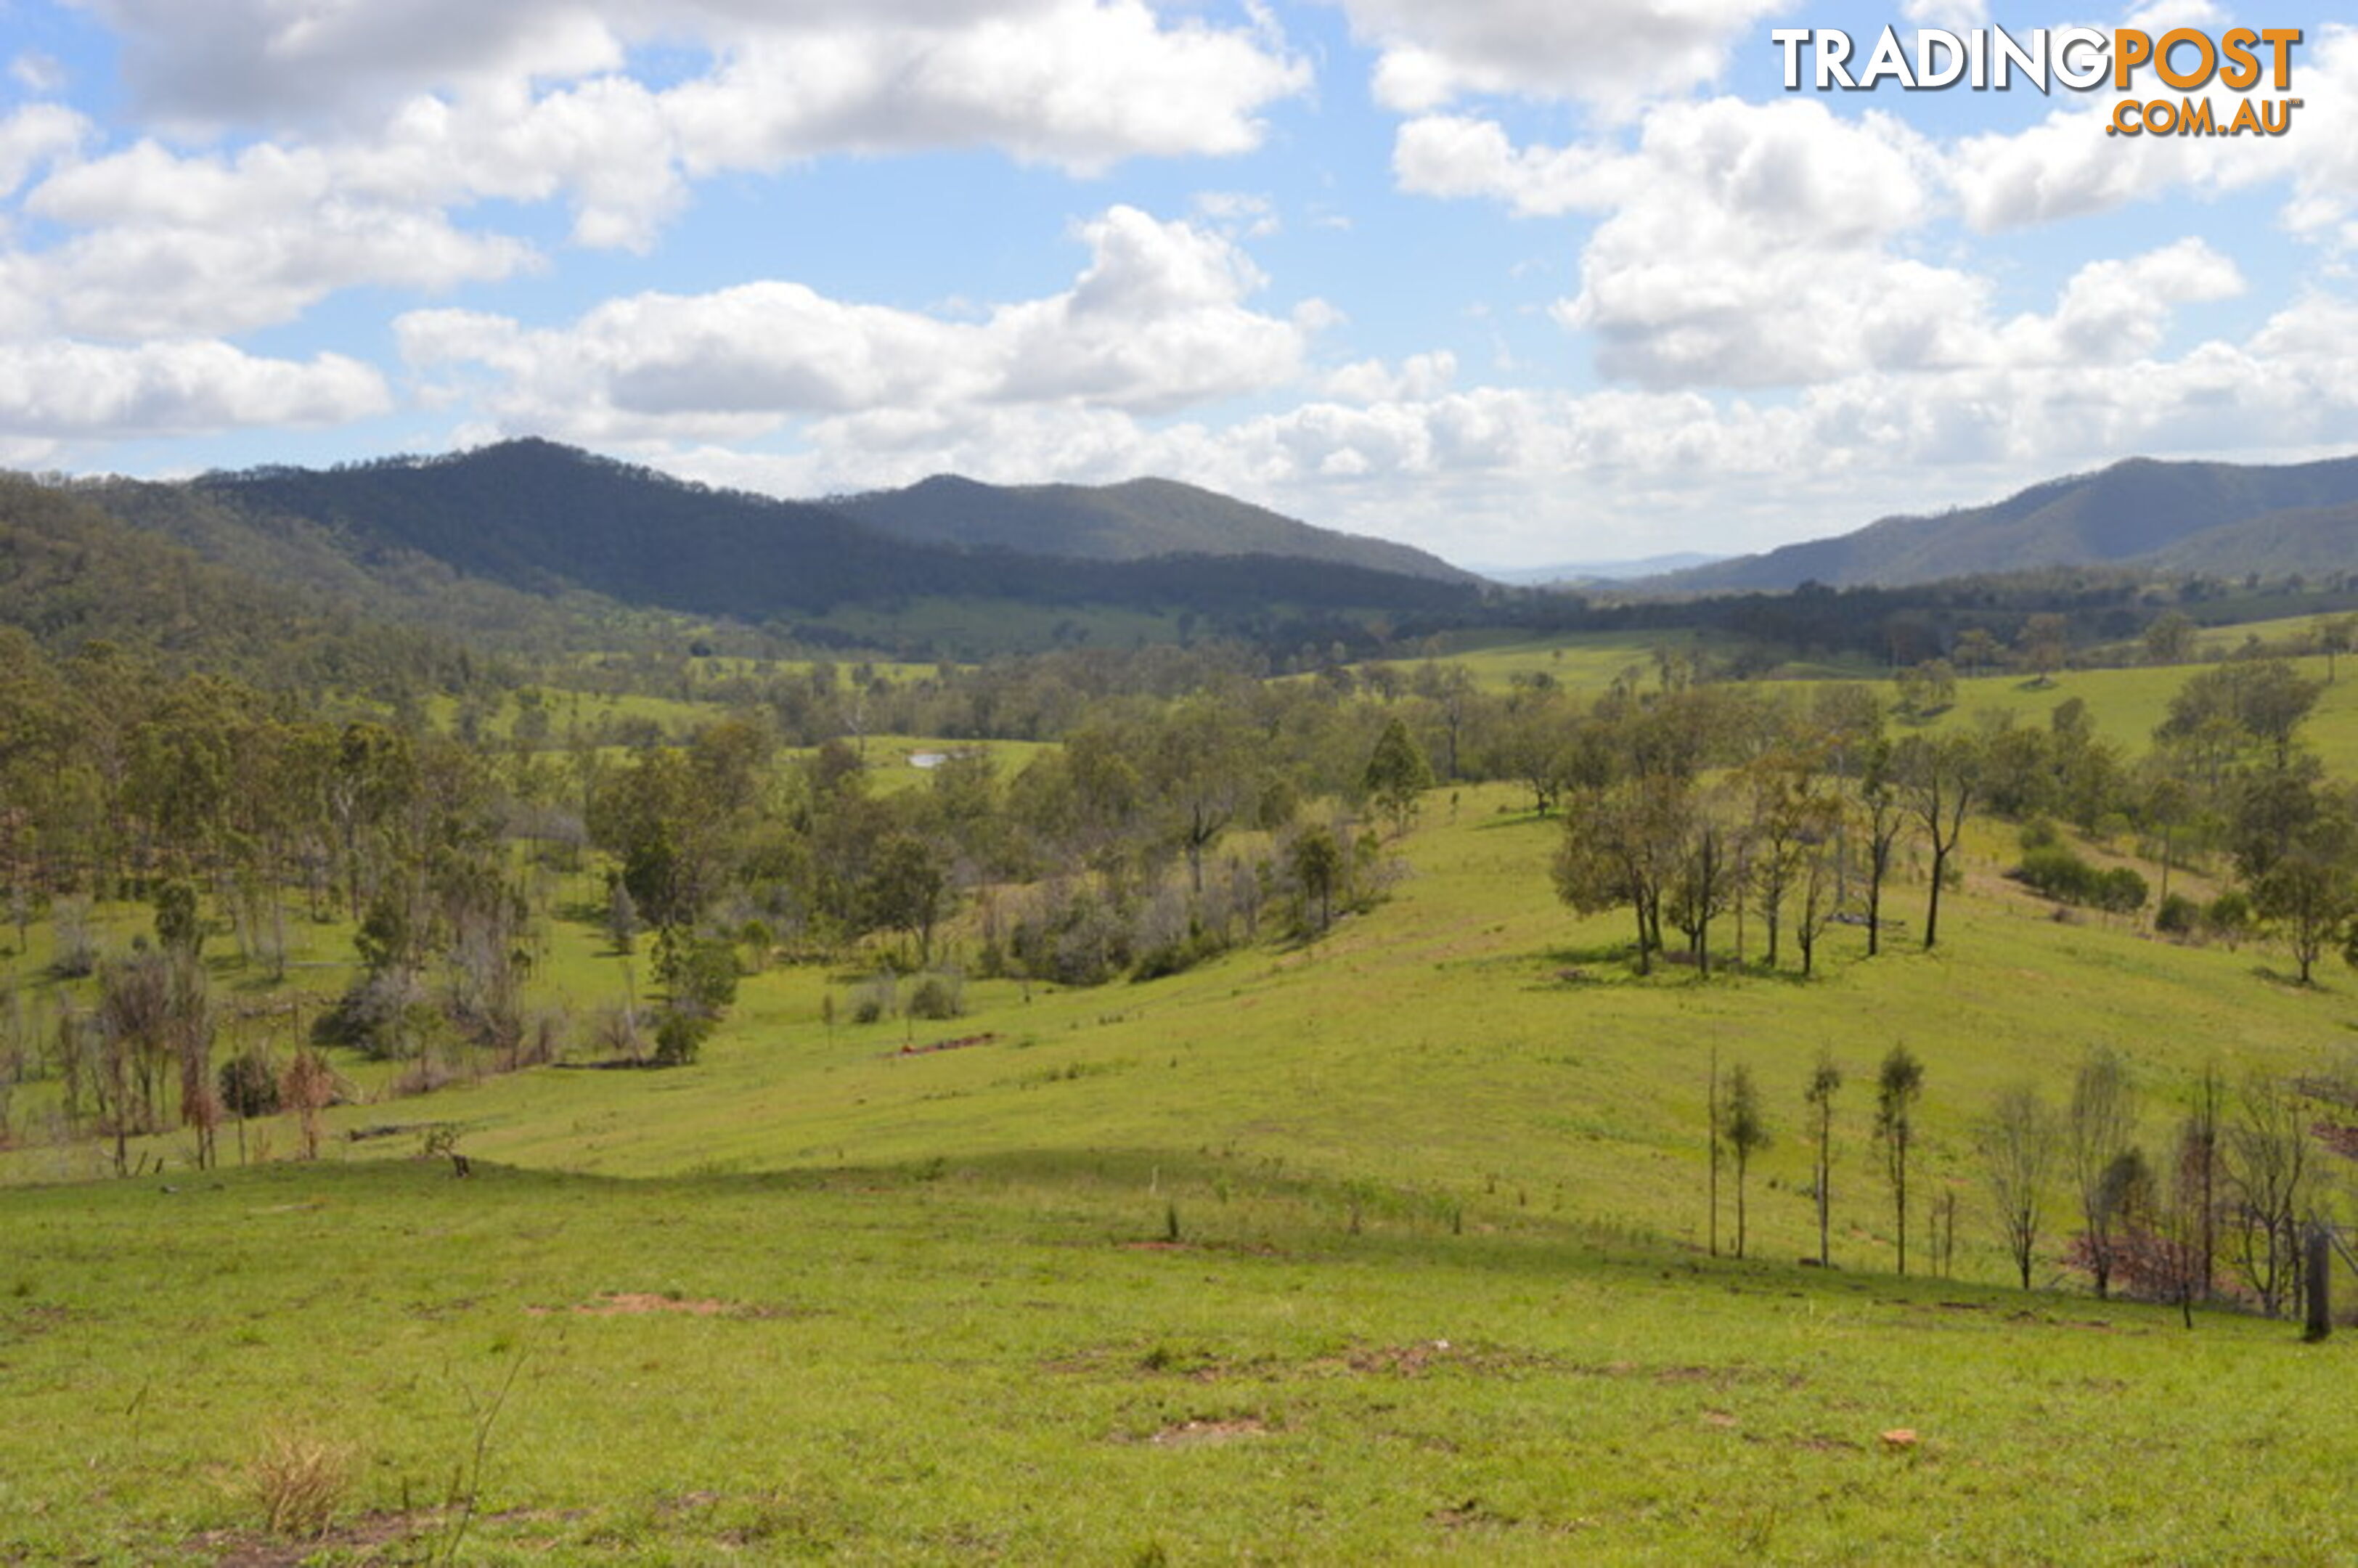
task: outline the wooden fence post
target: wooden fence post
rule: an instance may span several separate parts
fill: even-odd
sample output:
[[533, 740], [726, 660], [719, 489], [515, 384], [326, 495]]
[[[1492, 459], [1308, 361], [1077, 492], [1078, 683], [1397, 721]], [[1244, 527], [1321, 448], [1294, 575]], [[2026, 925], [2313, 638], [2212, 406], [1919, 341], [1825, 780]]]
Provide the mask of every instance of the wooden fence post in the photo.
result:
[[2330, 1276], [2332, 1255], [2330, 1234], [2323, 1225], [2312, 1223], [2307, 1236], [2304, 1289], [2306, 1306], [2305, 1340], [2313, 1344], [2326, 1339], [2331, 1332]]

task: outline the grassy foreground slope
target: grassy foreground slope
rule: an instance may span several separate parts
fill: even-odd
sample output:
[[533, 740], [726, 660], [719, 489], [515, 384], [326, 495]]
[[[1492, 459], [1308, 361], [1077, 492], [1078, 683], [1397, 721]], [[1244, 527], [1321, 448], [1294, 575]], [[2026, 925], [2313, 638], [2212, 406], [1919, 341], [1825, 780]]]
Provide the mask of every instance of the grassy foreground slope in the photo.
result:
[[[2211, 1314], [2189, 1335], [2168, 1312], [2003, 1290], [1968, 1148], [1970, 1122], [1998, 1087], [2029, 1076], [2057, 1098], [2084, 1045], [2108, 1042], [2136, 1064], [2154, 1143], [2196, 1071], [2310, 1067], [2341, 1048], [2358, 1012], [2346, 974], [2305, 992], [2267, 978], [2268, 953], [2171, 947], [2122, 926], [2060, 925], [1991, 881], [1998, 843], [1985, 842], [1932, 957], [1903, 942], [1870, 964], [1838, 927], [1821, 978], [1628, 979], [1617, 920], [1572, 921], [1548, 892], [1553, 826], [1502, 811], [1512, 792], [1466, 790], [1455, 816], [1433, 796], [1392, 901], [1306, 951], [1253, 950], [1155, 984], [1066, 992], [976, 983], [956, 1024], [825, 1024], [820, 995], [847, 979], [786, 970], [748, 979], [735, 1018], [695, 1068], [661, 1074], [550, 1070], [342, 1117], [457, 1122], [478, 1174], [461, 1183], [403, 1138], [341, 1145], [327, 1162], [0, 1193], [0, 1561], [293, 1561], [315, 1548], [260, 1534], [272, 1442], [319, 1454], [333, 1483], [325, 1561], [617, 1562], [771, 1561], [816, 1553], [903, 1561], [1347, 1561], [1455, 1554], [1487, 1561], [2337, 1561], [2358, 1550], [2358, 1524], [2335, 1507], [2358, 1447], [2342, 1411], [2350, 1341], [2305, 1349], [2284, 1325]], [[1874, 1063], [1898, 1041], [1927, 1065], [1918, 1206], [1946, 1186], [1962, 1200], [1956, 1281], [1889, 1277], [1891, 1212], [1870, 1140]], [[1703, 1095], [1712, 1050], [1755, 1069], [1780, 1135], [1752, 1173], [1753, 1262], [1704, 1256]], [[1833, 1273], [1792, 1266], [1814, 1244], [1801, 1091], [1822, 1044], [1842, 1063]], [[580, 977], [607, 963], [578, 930], [557, 962]], [[957, 1050], [903, 1053], [948, 1035], [992, 1037]]]

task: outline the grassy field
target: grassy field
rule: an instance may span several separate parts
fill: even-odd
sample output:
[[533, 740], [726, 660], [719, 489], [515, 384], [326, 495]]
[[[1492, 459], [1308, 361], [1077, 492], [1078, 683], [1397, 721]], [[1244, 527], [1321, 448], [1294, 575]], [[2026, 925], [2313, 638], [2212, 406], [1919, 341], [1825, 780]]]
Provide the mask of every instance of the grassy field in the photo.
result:
[[[2351, 1343], [2304, 1348], [2283, 1325], [2092, 1303], [2047, 1254], [2039, 1293], [2008, 1291], [1970, 1150], [1973, 1121], [2000, 1087], [2028, 1078], [2059, 1098], [2086, 1045], [2115, 1046], [2146, 1087], [2146, 1140], [2158, 1148], [2196, 1073], [2333, 1066], [2358, 1029], [2358, 989], [2339, 968], [2313, 991], [2283, 984], [2269, 951], [2177, 947], [2121, 924], [2063, 924], [1996, 879], [2007, 840], [1985, 835], [1932, 956], [1902, 940], [1873, 962], [1837, 927], [1820, 976], [1629, 977], [1617, 920], [1574, 921], [1552, 899], [1544, 869], [1556, 828], [1512, 810], [1514, 791], [1466, 789], [1407, 838], [1395, 896], [1311, 948], [1256, 947], [1162, 982], [1079, 990], [972, 981], [964, 1020], [841, 1024], [859, 969], [754, 975], [698, 1066], [663, 1073], [550, 1068], [330, 1113], [337, 1131], [406, 1127], [290, 1164], [291, 1127], [260, 1128], [283, 1162], [200, 1174], [163, 1138], [166, 1174], [76, 1185], [96, 1156], [33, 1145], [1, 1157], [0, 1247], [0, 1562], [703, 1562], [827, 1555], [892, 1561], [1603, 1561], [2329, 1562], [2358, 1552], [2358, 1526], [2334, 1507], [2358, 1444], [2340, 1408]], [[1954, 1279], [1893, 1278], [1891, 1207], [1871, 1135], [1874, 1065], [1901, 1042], [1927, 1065], [1914, 1214], [1944, 1190], [1961, 1200]], [[1778, 1136], [1751, 1173], [1751, 1262], [1705, 1255], [1704, 1106], [1712, 1054], [1758, 1074]], [[1833, 1272], [1796, 1265], [1815, 1245], [1801, 1096], [1822, 1045], [1841, 1064]], [[621, 963], [588, 926], [560, 925], [542, 980], [591, 1000], [620, 989]], [[328, 1503], [324, 1542], [268, 1533], [268, 1499], [308, 1474]], [[455, 1128], [475, 1175], [417, 1156], [433, 1124]], [[1892, 902], [1913, 923], [1922, 884], [1904, 879]]]
[[1460, 639], [1437, 655], [1444, 662], [1465, 665], [1486, 691], [1507, 691], [1517, 679], [1544, 676], [1557, 685], [1585, 696], [1601, 692], [1633, 671], [1640, 681], [1650, 681], [1655, 675], [1657, 649], [1689, 651], [1697, 643], [1693, 633], [1670, 631], [1659, 634], [1584, 633], [1536, 638], [1502, 639], [1488, 637]]
[[[1969, 722], [1992, 710], [2014, 715], [2017, 722], [2045, 725], [2055, 707], [2076, 697], [2085, 702], [2100, 735], [2117, 743], [2131, 757], [2150, 748], [2154, 730], [2167, 716], [2169, 701], [2203, 665], [2063, 671], [2044, 685], [2015, 674], [1959, 680], [1954, 704], [1942, 718], [1944, 723]], [[2333, 774], [2346, 776], [2358, 772], [2358, 658], [2339, 658], [2328, 685], [2329, 662], [2320, 654], [2289, 661], [2306, 677], [2324, 686], [2302, 736]]]

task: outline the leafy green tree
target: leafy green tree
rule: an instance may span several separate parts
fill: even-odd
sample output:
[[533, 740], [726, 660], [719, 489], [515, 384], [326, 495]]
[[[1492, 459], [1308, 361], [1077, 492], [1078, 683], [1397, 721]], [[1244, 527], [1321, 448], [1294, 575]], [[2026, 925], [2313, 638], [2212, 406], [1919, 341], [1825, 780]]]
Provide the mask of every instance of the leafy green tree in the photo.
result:
[[[1750, 884], [1756, 908], [1766, 927], [1766, 963], [1773, 969], [1779, 961], [1784, 912], [1795, 885], [1806, 879], [1811, 858], [1833, 837], [1840, 804], [1821, 771], [1823, 753], [1814, 746], [1788, 744], [1765, 752], [1744, 769], [1750, 806]], [[1805, 914], [1805, 921], [1817, 913], [1814, 908]], [[1814, 941], [1814, 930], [1803, 941]]]
[[1894, 678], [1898, 692], [1896, 710], [1902, 719], [1911, 724], [1924, 724], [1954, 705], [1957, 683], [1953, 669], [1946, 659], [1933, 659], [1901, 670]]
[[1733, 1158], [1736, 1180], [1736, 1222], [1735, 1254], [1739, 1260], [1746, 1255], [1747, 1233], [1747, 1191], [1748, 1164], [1752, 1155], [1769, 1145], [1772, 1136], [1755, 1081], [1747, 1064], [1737, 1063], [1728, 1076], [1720, 1118], [1720, 1130]]
[[1690, 788], [1676, 780], [1660, 777], [1626, 779], [1606, 787], [1577, 789], [1565, 796], [1563, 830], [1552, 868], [1559, 899], [1585, 916], [1625, 905], [1632, 910], [1638, 930], [1637, 964], [1639, 974], [1650, 974], [1652, 955], [1662, 948], [1661, 925], [1663, 906], [1693, 812]]
[[2327, 685], [2332, 685], [2336, 678], [2338, 656], [2349, 653], [2358, 646], [2358, 612], [2320, 620], [2316, 628], [2316, 641], [2319, 648], [2326, 656], [2328, 664]]
[[363, 908], [364, 836], [389, 822], [399, 806], [416, 796], [417, 779], [415, 753], [407, 737], [381, 724], [359, 722], [345, 727], [323, 781], [328, 811], [335, 827], [344, 863], [348, 910], [356, 920]]
[[2320, 696], [2322, 685], [2301, 676], [2287, 660], [2273, 658], [2234, 658], [2190, 676], [2169, 703], [2166, 718], [2155, 732], [2158, 741], [2191, 743], [2223, 732], [2267, 754], [2280, 769], [2288, 763], [2295, 735]]
[[1859, 787], [1859, 825], [1865, 831], [1867, 878], [1866, 904], [1867, 954], [1871, 957], [1880, 954], [1882, 892], [1898, 839], [1910, 819], [1903, 801], [1892, 748], [1879, 740], [1870, 745]]
[[2061, 667], [2067, 656], [2069, 645], [2069, 622], [2063, 615], [2050, 611], [2033, 614], [2026, 620], [2016, 643], [2025, 666], [2033, 670], [2037, 682], [2043, 687], [2050, 683], [2054, 672]]
[[1815, 1121], [1813, 1188], [1819, 1235], [1819, 1263], [1830, 1267], [1830, 1220], [1833, 1104], [1844, 1082], [1844, 1075], [1828, 1050], [1822, 1048], [1804, 1095]]
[[2340, 785], [2310, 790], [2304, 783], [2286, 790], [2253, 790], [2254, 796], [2280, 797], [2281, 818], [2274, 825], [2278, 842], [2271, 854], [2264, 845], [2268, 834], [2255, 824], [2243, 856], [2247, 868], [2258, 867], [2250, 885], [2255, 911], [2284, 938], [2296, 961], [2300, 984], [2309, 984], [2314, 962], [2326, 949], [2353, 942], [2353, 920], [2358, 916], [2358, 792]]
[[1924, 831], [1932, 852], [1922, 947], [1929, 951], [1936, 946], [1942, 896], [1951, 860], [1961, 839], [1964, 824], [1985, 781], [1986, 752], [1981, 738], [1958, 731], [1934, 736], [1909, 736], [1894, 750], [1893, 764], [1908, 809]]
[[880, 844], [862, 895], [868, 922], [874, 926], [902, 932], [917, 941], [920, 967], [932, 963], [931, 946], [935, 930], [952, 906], [954, 889], [948, 860], [937, 846], [914, 834], [900, 831]]
[[204, 935], [196, 887], [184, 879], [173, 879], [158, 885], [154, 899], [156, 933], [158, 945], [168, 954], [183, 961], [193, 961], [200, 951]]
[[[1303, 906], [1304, 926], [1314, 934], [1324, 931], [1332, 922], [1334, 903], [1347, 871], [1346, 857], [1338, 838], [1330, 827], [1317, 824], [1297, 834], [1287, 854], [1287, 866]], [[1307, 913], [1314, 904], [1317, 913], [1314, 925], [1311, 924]]]
[[1257, 738], [1241, 720], [1233, 705], [1207, 697], [1187, 699], [1170, 711], [1155, 728], [1146, 752], [1144, 781], [1170, 816], [1169, 832], [1185, 853], [1193, 894], [1202, 898], [1205, 859], [1233, 822], [1255, 799], [1262, 769]]
[[666, 992], [666, 1005], [657, 1023], [655, 1061], [662, 1065], [687, 1065], [697, 1059], [702, 1044], [736, 996], [739, 978], [735, 945], [726, 938], [667, 927], [656, 937], [656, 975]]
[[2164, 612], [2147, 626], [2142, 641], [2146, 662], [2154, 665], [2189, 663], [2197, 650], [2198, 625], [2182, 611], [2173, 609]]
[[1395, 838], [1403, 835], [1416, 814], [1422, 794], [1435, 786], [1433, 775], [1424, 751], [1410, 734], [1403, 719], [1395, 715], [1387, 721], [1367, 762], [1360, 783], [1364, 791], [1391, 821]]

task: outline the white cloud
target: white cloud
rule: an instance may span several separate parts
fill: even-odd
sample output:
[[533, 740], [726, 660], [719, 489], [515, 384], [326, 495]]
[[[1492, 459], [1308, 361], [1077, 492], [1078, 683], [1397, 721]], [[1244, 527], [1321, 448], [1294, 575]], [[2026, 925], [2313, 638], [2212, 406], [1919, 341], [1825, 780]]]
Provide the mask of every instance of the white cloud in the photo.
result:
[[1184, 222], [1160, 222], [1134, 208], [1116, 207], [1077, 230], [1093, 259], [1065, 293], [998, 307], [976, 322], [829, 299], [797, 283], [759, 282], [696, 297], [652, 294], [607, 302], [562, 330], [529, 330], [508, 319], [461, 311], [413, 311], [396, 323], [406, 359], [427, 375], [492, 374], [481, 398], [509, 427], [552, 430], [584, 439], [742, 439], [808, 416], [856, 421], [864, 439], [888, 445], [946, 441], [997, 407], [1043, 405], [1152, 416], [1261, 390], [1294, 379], [1319, 311], [1289, 320], [1253, 310], [1244, 303], [1265, 281], [1233, 243]]
[[[1866, 369], [1937, 366], [1967, 354], [1961, 334], [1981, 310], [1985, 286], [1968, 275], [1896, 254], [1893, 243], [1925, 220], [1932, 201], [1930, 146], [1899, 122], [1878, 113], [1844, 121], [1812, 99], [1757, 105], [1723, 99], [1650, 110], [1636, 149], [1583, 176], [1592, 200], [1612, 203], [1583, 253], [1581, 291], [1556, 308], [1566, 326], [1595, 334], [1597, 363], [1606, 374], [1657, 388], [1691, 384], [1756, 386], [1821, 381]], [[1509, 171], [1554, 166], [1553, 156], [1529, 155], [1503, 166]]]
[[[1950, 175], [1967, 222], [1985, 233], [2089, 217], [2128, 204], [2183, 192], [2212, 196], [2283, 181], [2294, 189], [2288, 221], [2330, 239], [2358, 201], [2358, 28], [2331, 26], [2309, 30], [2309, 42], [2291, 55], [2291, 95], [2303, 99], [2284, 135], [2193, 136], [2108, 135], [2108, 123], [2123, 95], [2104, 90], [2021, 131], [1967, 137], [1952, 150]], [[2244, 95], [2219, 92], [2210, 99], [2217, 124], [2230, 124]], [[2278, 96], [2265, 82], [2248, 98], [2270, 103]], [[2175, 15], [2147, 17], [2158, 25]]]
[[0, 120], [0, 200], [12, 195], [38, 171], [71, 154], [96, 135], [96, 128], [86, 117], [59, 104], [38, 103], [23, 106]]
[[1919, 26], [1955, 30], [1985, 26], [1988, 21], [1986, 0], [1904, 0], [1900, 13], [1905, 19]]
[[19, 437], [65, 440], [184, 435], [249, 427], [329, 426], [382, 413], [391, 406], [384, 379], [373, 368], [341, 355], [322, 354], [302, 362], [255, 357], [218, 341], [158, 341], [127, 349], [66, 341], [0, 344], [0, 423]]
[[15, 56], [8, 65], [9, 77], [28, 92], [45, 96], [57, 93], [66, 86], [69, 79], [63, 65], [52, 56], [38, 51], [25, 51]]
[[700, 57], [704, 70], [648, 97], [660, 105], [674, 153], [692, 170], [771, 167], [825, 152], [985, 144], [1067, 168], [1094, 170], [1130, 156], [1236, 152], [1258, 144], [1260, 108], [1308, 85], [1308, 66], [1289, 57], [1265, 20], [1226, 28], [1191, 18], [1168, 24], [1143, 0], [830, 0], [784, 6], [730, 0], [658, 5], [655, 0], [417, 0], [396, 7], [353, 0], [233, 0], [196, 8], [174, 0], [95, 0], [125, 37], [128, 72], [157, 114], [201, 124], [330, 124], [367, 132], [422, 97], [514, 103], [548, 83], [555, 101], [600, 81], [624, 80], [637, 49], [654, 45]]
[[1321, 387], [1327, 395], [1341, 402], [1359, 405], [1433, 399], [1455, 381], [1457, 368], [1455, 355], [1444, 351], [1411, 356], [1395, 367], [1373, 359], [1357, 362], [1331, 372], [1322, 379]]
[[327, 153], [259, 145], [233, 158], [179, 156], [151, 141], [114, 155], [63, 168], [32, 189], [23, 200], [27, 212], [69, 230], [70, 237], [45, 250], [17, 254], [0, 265], [0, 294], [9, 286], [39, 304], [40, 329], [120, 341], [235, 332], [289, 320], [336, 289], [371, 283], [437, 291], [465, 281], [504, 277], [532, 264], [532, 252], [518, 241], [463, 232], [435, 210], [373, 199]]
[[2147, 3], [2134, 6], [2121, 20], [2120, 27], [2144, 31], [2153, 36], [2182, 27], [2213, 29], [2228, 22], [2227, 13], [2212, 0], [2150, 0]]
[[1412, 114], [1436, 110], [1469, 93], [1510, 93], [1532, 98], [1582, 100], [1613, 114], [1624, 114], [1648, 99], [1676, 93], [1717, 78], [1732, 45], [1789, 0], [1592, 0], [1577, 5], [1556, 0], [1459, 0], [1442, 5], [1420, 0], [1341, 0], [1357, 34], [1380, 49], [1374, 81], [1378, 96], [1388, 107]]
[[1487, 197], [1505, 201], [1521, 216], [1550, 216], [1607, 206], [1630, 187], [1630, 177], [1637, 172], [1629, 160], [1607, 147], [1582, 144], [1562, 148], [1513, 146], [1504, 128], [1494, 121], [1457, 115], [1425, 114], [1402, 124], [1394, 138], [1393, 170], [1397, 185], [1405, 193], [1443, 198]]
[[883, 152], [946, 146], [995, 145], [1023, 159], [1091, 174], [1130, 157], [1238, 154], [1260, 143], [1260, 109], [1308, 86], [1309, 70], [1258, 33], [1189, 22], [1167, 27], [1142, 0], [1038, 0], [1019, 7], [940, 7], [950, 16], [886, 27], [855, 11], [823, 21], [766, 24], [735, 40], [717, 70], [663, 95], [688, 168], [765, 168], [833, 150]]
[[2097, 364], [2126, 362], [2149, 354], [2163, 341], [2175, 306], [2232, 298], [2244, 292], [2244, 280], [2234, 264], [2199, 238], [2189, 238], [2130, 260], [2101, 260], [2085, 265], [2067, 283], [2055, 312], [2046, 317], [2019, 319], [2005, 326], [2000, 338], [2003, 358], [2017, 364]]
[[[798, 496], [903, 483], [946, 469], [1009, 482], [1102, 482], [1152, 472], [1188, 479], [1324, 524], [1412, 539], [1457, 559], [1528, 560], [1649, 552], [1707, 540], [1725, 548], [1756, 547], [1857, 526], [1881, 514], [1996, 497], [2039, 480], [2129, 454], [2307, 457], [2342, 439], [2358, 408], [2358, 363], [2340, 351], [2358, 331], [2358, 304], [2320, 295], [2282, 311], [2245, 341], [2205, 341], [2173, 360], [2112, 351], [2084, 361], [1994, 349], [1974, 362], [1930, 371], [1859, 370], [1789, 395], [1762, 397], [1618, 388], [1595, 392], [1451, 385], [1444, 355], [1389, 367], [1370, 361], [1332, 373], [1304, 402], [1224, 423], [1149, 421], [1127, 410], [1076, 402], [875, 407], [818, 417], [795, 430], [792, 450], [748, 450], [642, 433], [634, 456], [706, 481]], [[2064, 289], [2046, 330], [2061, 334], [2132, 299], [2208, 298], [2228, 285], [2232, 269], [2196, 243], [2087, 268]]]
[[1283, 229], [1274, 202], [1267, 196], [1236, 191], [1206, 191], [1195, 194], [1190, 205], [1197, 216], [1223, 233], [1234, 239], [1260, 239], [1275, 235]]
[[[95, 0], [124, 33], [129, 74], [167, 123], [277, 129], [228, 151], [186, 150], [153, 138], [54, 171], [26, 196], [26, 210], [67, 232], [15, 273], [52, 308], [29, 316], [57, 330], [123, 339], [243, 330], [293, 319], [330, 293], [364, 284], [434, 290], [511, 276], [537, 260], [522, 240], [463, 228], [454, 214], [483, 201], [568, 202], [576, 243], [646, 251], [690, 199], [693, 181], [731, 172], [769, 172], [822, 154], [981, 146], [1087, 173], [1135, 156], [1236, 153], [1258, 145], [1262, 107], [1307, 85], [1309, 71], [1260, 21], [1240, 27], [1162, 19], [1141, 0], [904, 0], [777, 7], [737, 0], [665, 7], [648, 0], [525, 0], [511, 5], [438, 0], [395, 7], [343, 0], [234, 0], [199, 8], [164, 0]], [[76, 150], [92, 128], [62, 109], [36, 105], [0, 122], [0, 195]], [[682, 81], [654, 87], [629, 75], [634, 45], [673, 45], [693, 63]], [[22, 301], [0, 301], [0, 319], [27, 315]]]

